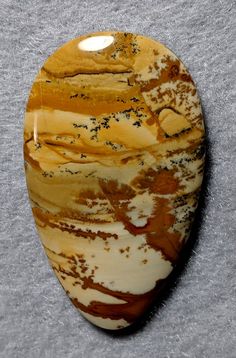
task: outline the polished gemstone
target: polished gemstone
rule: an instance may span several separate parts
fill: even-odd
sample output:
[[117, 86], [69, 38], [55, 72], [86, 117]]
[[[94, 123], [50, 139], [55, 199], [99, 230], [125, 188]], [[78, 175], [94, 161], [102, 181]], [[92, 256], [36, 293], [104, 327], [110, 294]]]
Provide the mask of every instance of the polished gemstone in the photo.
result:
[[108, 329], [119, 329], [134, 323], [158, 296], [159, 291], [178, 260], [180, 252], [189, 236], [201, 186], [204, 166], [204, 126], [199, 98], [193, 80], [183, 64], [171, 51], [158, 42], [144, 36], [119, 32], [105, 32], [87, 35], [72, 40], [59, 49], [46, 61], [36, 77], [30, 93], [25, 116], [24, 139], [24, 149], [27, 183], [34, 217], [42, 243], [54, 272], [73, 303], [86, 318], [96, 325]]

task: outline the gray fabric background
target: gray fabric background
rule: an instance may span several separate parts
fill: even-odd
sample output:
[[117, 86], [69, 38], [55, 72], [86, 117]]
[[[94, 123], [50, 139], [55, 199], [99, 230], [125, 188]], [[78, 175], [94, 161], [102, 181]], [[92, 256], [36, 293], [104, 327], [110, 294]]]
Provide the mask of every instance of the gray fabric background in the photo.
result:
[[[75, 358], [80, 357], [91, 358], [142, 358], [186, 358], [236, 358], [236, 188], [235, 184], [236, 152], [235, 98], [236, 4], [233, 0], [214, 0], [134, 1], [128, 0], [72, 1], [0, 0], [0, 151], [1, 155], [0, 170], [0, 240], [0, 358]], [[36, 74], [43, 62], [59, 45], [81, 34], [104, 29], [123, 30], [149, 35], [165, 44], [181, 57], [189, 69], [199, 89], [208, 130], [209, 157], [205, 185], [205, 201], [200, 204], [201, 215], [194, 228], [195, 244], [192, 248], [191, 255], [185, 266], [173, 280], [171, 287], [159, 306], [150, 313], [145, 324], [125, 335], [112, 335], [95, 328], [81, 317], [66, 296], [50, 269], [36, 233], [25, 186], [22, 151], [22, 138], [23, 116], [29, 90]]]

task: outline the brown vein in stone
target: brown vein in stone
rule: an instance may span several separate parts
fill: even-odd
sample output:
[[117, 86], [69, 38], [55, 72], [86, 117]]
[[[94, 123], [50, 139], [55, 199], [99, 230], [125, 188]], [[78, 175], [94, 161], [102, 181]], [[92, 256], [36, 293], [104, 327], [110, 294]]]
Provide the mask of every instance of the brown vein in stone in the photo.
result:
[[175, 169], [169, 170], [161, 169], [160, 171], [156, 171], [150, 168], [145, 171], [141, 171], [139, 176], [136, 177], [131, 183], [135, 188], [149, 190], [150, 193], [163, 194], [161, 195], [171, 194], [175, 194], [183, 188], [179, 182], [179, 178], [175, 177], [177, 170]]
[[[152, 214], [148, 219], [147, 224], [142, 227], [137, 227], [131, 223], [128, 214], [129, 209], [128, 208], [130, 201], [136, 194], [133, 188], [125, 184], [119, 186], [117, 181], [113, 180], [108, 181], [100, 180], [99, 182], [102, 189], [114, 209], [115, 215], [118, 221], [122, 222], [127, 231], [134, 236], [138, 235], [145, 234], [147, 243], [154, 249], [161, 252], [168, 261], [175, 262], [177, 258], [182, 245], [180, 241], [180, 234], [176, 232], [169, 232], [175, 222], [175, 216], [169, 212], [171, 209], [169, 199], [156, 197], [156, 202], [154, 210]], [[160, 190], [170, 193], [172, 190], [176, 189], [177, 182], [173, 181], [172, 186], [168, 187], [168, 183], [163, 175], [158, 181], [158, 174], [152, 173], [153, 179], [153, 185], [160, 183]], [[145, 189], [145, 184], [144, 186], [141, 181], [140, 188]], [[175, 180], [176, 179], [168, 179], [170, 183], [170, 180]]]
[[[106, 224], [111, 222], [111, 219], [110, 221], [105, 219], [105, 217], [109, 215], [111, 216], [113, 213], [113, 211], [111, 209], [106, 211], [105, 213], [101, 213], [101, 217], [95, 217], [99, 215], [99, 212], [92, 214], [87, 214], [78, 212], [71, 210], [65, 209], [60, 211], [60, 217], [66, 219], [79, 220], [77, 221], [86, 222], [89, 226], [89, 223], [96, 224]], [[94, 202], [93, 205], [95, 204]]]
[[[115, 320], [123, 319], [130, 323], [134, 322], [134, 321], [144, 313], [154, 299], [157, 293], [160, 289], [163, 283], [160, 279], [154, 290], [150, 291], [146, 294], [133, 296], [134, 297], [129, 296], [129, 302], [125, 303], [117, 304], [109, 304], [97, 301], [92, 301], [87, 307], [81, 303], [75, 298], [71, 298], [72, 303], [78, 308], [84, 312], [88, 313], [94, 316], [105, 318], [109, 318]], [[123, 295], [123, 293], [120, 298], [126, 300], [127, 294]]]
[[113, 234], [101, 231], [94, 232], [91, 230], [87, 230], [85, 231], [79, 228], [76, 228], [75, 225], [66, 223], [67, 222], [59, 221], [61, 219], [56, 217], [53, 214], [49, 213], [45, 213], [39, 208], [33, 208], [32, 210], [38, 226], [44, 227], [47, 226], [58, 229], [63, 232], [67, 232], [77, 237], [92, 239], [94, 240], [98, 237], [102, 238], [104, 240], [111, 238], [118, 239], [118, 235], [117, 234]]
[[151, 290], [143, 294], [132, 294], [128, 292], [114, 291], [106, 287], [99, 283], [94, 282], [91, 276], [87, 277], [83, 277], [76, 271], [76, 267], [72, 265], [71, 271], [68, 271], [59, 266], [58, 268], [54, 266], [53, 267], [54, 270], [65, 275], [80, 279], [82, 283], [82, 288], [86, 290], [87, 289], [93, 289], [104, 294], [126, 301], [126, 303], [118, 304], [112, 304], [104, 303], [96, 301], [92, 301], [88, 306], [86, 306], [79, 302], [76, 298], [70, 297], [73, 304], [84, 312], [88, 313], [94, 316], [98, 316], [104, 318], [109, 318], [115, 320], [124, 318], [128, 322], [132, 322], [138, 317], [145, 312], [145, 311], [155, 297], [157, 293], [161, 288], [163, 284], [164, 280], [158, 280], [155, 287]]
[[181, 73], [180, 70], [180, 61], [177, 59], [173, 60], [168, 56], [163, 62], [166, 64], [167, 68], [162, 69], [159, 78], [148, 80], [150, 81], [139, 81], [137, 76], [136, 81], [140, 84], [142, 93], [143, 92], [148, 92], [154, 88], [159, 87], [161, 84], [174, 81], [180, 80], [186, 82], [194, 82], [189, 74]]
[[[74, 77], [78, 75], [103, 75], [110, 74], [115, 75], [124, 74], [129, 74], [133, 72], [130, 68], [130, 70], [121, 71], [117, 70], [117, 71], [112, 70], [108, 68], [104, 69], [103, 70], [99, 69], [96, 71], [95, 72], [93, 68], [90, 73], [90, 71], [85, 72], [87, 71], [86, 70], [84, 71], [78, 70], [78, 72], [75, 72], [71, 74], [64, 74], [59, 77], [60, 79], [64, 79]], [[42, 67], [42, 71], [43, 70], [50, 75], [56, 78], [57, 78], [54, 74], [44, 67]]]

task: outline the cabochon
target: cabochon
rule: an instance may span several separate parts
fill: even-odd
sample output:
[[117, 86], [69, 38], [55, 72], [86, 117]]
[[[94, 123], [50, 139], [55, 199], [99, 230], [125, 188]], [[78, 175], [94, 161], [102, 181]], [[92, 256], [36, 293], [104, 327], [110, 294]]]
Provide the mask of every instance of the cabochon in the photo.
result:
[[44, 63], [35, 80], [31, 90], [25, 115], [24, 138], [24, 152], [27, 184], [35, 222], [44, 248], [54, 272], [73, 303], [86, 318], [97, 326], [108, 329], [119, 329], [130, 325], [140, 317], [158, 295], [159, 290], [172, 270], [189, 235], [202, 181], [204, 162], [204, 127], [200, 103], [193, 80], [183, 64], [171, 51], [158, 42], [144, 36], [119, 32], [102, 32], [79, 37], [62, 46]]

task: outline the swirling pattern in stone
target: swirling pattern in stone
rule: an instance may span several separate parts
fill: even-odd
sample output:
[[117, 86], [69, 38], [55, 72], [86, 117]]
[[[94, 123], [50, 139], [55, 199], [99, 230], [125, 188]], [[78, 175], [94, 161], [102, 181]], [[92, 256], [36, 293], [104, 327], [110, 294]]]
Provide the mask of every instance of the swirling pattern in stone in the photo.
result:
[[57, 50], [45, 63], [35, 79], [29, 98], [25, 116], [24, 139], [24, 151], [27, 182], [33, 213], [41, 240], [54, 272], [73, 303], [86, 318], [96, 325], [108, 329], [120, 329], [133, 323], [145, 312], [172, 270], [182, 248], [188, 238], [202, 181], [204, 162], [204, 127], [200, 103], [193, 80], [183, 64], [173, 53], [161, 44], [145, 36], [118, 32], [103, 32], [76, 38]]

